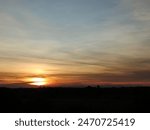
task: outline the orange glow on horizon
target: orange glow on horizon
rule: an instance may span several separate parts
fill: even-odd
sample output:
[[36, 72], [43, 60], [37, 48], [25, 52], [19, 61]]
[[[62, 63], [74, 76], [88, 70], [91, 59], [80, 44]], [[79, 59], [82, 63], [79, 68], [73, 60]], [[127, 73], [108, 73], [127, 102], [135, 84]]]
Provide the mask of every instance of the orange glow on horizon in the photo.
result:
[[47, 82], [46, 78], [36, 77], [34, 77], [30, 79], [30, 84], [29, 82], [30, 85], [41, 86], [48, 85], [48, 80]]

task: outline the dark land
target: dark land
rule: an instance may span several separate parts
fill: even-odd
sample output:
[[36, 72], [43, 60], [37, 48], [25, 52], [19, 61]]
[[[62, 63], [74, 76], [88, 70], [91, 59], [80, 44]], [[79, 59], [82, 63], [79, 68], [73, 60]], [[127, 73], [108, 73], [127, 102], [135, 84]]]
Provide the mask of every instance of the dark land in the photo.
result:
[[98, 113], [105, 112], [107, 113], [112, 112], [136, 113], [137, 112], [150, 112], [150, 105], [149, 107], [150, 99], [150, 87], [106, 87], [100, 88], [102, 87], [94, 88], [90, 87], [82, 88], [2, 88], [1, 86], [0, 91], [0, 112], [25, 112], [23, 113], [45, 112], [50, 113], [54, 112], [58, 113], [60, 112], [71, 113], [69, 112], [75, 113], [79, 113], [83, 112], [84, 113], [88, 112], [92, 113], [96, 112]]

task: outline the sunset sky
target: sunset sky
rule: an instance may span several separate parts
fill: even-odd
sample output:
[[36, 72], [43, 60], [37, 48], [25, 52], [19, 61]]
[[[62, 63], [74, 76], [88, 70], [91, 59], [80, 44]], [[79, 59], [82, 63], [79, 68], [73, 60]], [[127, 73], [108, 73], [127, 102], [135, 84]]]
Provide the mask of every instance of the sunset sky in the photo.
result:
[[68, 85], [93, 84], [117, 83], [128, 84], [146, 84], [150, 83], [150, 0], [0, 0], [0, 84], [17, 83], [26, 83], [28, 78], [37, 77], [44, 77], [50, 85], [63, 85], [70, 84]]

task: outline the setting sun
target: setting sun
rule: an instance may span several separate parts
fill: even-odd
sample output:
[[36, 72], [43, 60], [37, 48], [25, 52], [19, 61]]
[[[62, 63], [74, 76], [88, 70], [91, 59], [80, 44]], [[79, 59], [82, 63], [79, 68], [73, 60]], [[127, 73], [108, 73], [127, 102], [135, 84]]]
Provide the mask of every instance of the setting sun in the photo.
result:
[[34, 77], [36, 78], [31, 78], [31, 84], [30, 82], [31, 85], [42, 86], [47, 84], [47, 82], [45, 78], [44, 78]]

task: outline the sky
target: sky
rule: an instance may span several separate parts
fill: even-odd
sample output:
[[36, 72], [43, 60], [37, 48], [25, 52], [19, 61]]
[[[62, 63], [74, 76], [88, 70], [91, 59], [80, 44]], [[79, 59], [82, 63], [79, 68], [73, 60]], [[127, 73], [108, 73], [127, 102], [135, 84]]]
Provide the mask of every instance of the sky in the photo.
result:
[[150, 0], [0, 0], [0, 83], [24, 83], [26, 78], [33, 77], [46, 77], [51, 85], [59, 85], [102, 84], [150, 84], [150, 7]]

